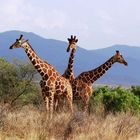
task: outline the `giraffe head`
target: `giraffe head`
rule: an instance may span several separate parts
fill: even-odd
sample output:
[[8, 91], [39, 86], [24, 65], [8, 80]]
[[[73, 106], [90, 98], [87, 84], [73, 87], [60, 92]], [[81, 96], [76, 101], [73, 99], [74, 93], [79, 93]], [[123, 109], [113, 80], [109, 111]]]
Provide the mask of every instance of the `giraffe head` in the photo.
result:
[[17, 48], [24, 47], [24, 46], [27, 42], [29, 40], [25, 40], [23, 37], [23, 35], [20, 35], [19, 39], [16, 39], [16, 42], [11, 45], [10, 48], [10, 49]]
[[71, 37], [72, 38], [68, 38], [69, 44], [67, 50], [68, 53], [70, 50], [71, 49], [75, 49], [76, 51], [76, 43], [78, 42], [78, 38], [77, 40], [75, 35], [74, 38], [72, 34]]
[[118, 50], [117, 50], [115, 55], [114, 56], [114, 61], [125, 65], [126, 67], [128, 64]]

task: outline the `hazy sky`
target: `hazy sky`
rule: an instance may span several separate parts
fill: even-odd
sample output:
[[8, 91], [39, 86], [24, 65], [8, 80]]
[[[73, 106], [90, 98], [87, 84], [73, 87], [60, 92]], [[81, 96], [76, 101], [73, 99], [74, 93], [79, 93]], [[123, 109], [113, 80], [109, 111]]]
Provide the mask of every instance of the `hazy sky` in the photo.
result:
[[110, 46], [116, 44], [124, 44], [131, 45], [140, 46], [140, 0], [0, 0], [0, 32], [11, 30], [21, 30], [35, 33], [40, 35], [46, 38], [51, 38], [60, 40], [67, 41], [67, 37], [68, 37], [72, 34], [77, 35], [79, 40], [78, 45], [84, 48], [89, 49], [101, 48]]

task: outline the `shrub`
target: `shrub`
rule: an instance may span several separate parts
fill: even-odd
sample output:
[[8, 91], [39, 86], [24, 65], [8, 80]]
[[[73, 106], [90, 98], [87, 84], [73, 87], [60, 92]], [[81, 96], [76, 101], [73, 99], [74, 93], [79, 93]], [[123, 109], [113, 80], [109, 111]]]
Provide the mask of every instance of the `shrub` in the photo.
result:
[[137, 96], [140, 98], [140, 86], [132, 86], [131, 88], [131, 92], [132, 92]]
[[106, 86], [98, 88], [95, 90], [90, 102], [90, 103], [92, 107], [91, 109], [93, 110], [93, 105], [94, 107], [95, 105], [94, 110], [99, 111], [96, 109], [100, 109], [102, 105], [102, 107], [104, 107], [105, 112], [111, 112], [115, 113], [116, 112], [120, 112], [124, 111], [124, 112], [128, 111], [134, 113], [138, 113], [140, 110], [140, 99], [138, 97], [128, 90], [124, 88], [120, 87], [114, 88], [110, 88]]
[[37, 104], [37, 103], [39, 100], [37, 98], [40, 93], [40, 89], [37, 85], [34, 78], [37, 72], [36, 71], [30, 63], [26, 63], [26, 64], [22, 62], [16, 61], [14, 63], [10, 63], [4, 59], [2, 57], [0, 60], [0, 95], [1, 101], [7, 102], [11, 104], [15, 103], [18, 99], [20, 102], [20, 104], [33, 103]]

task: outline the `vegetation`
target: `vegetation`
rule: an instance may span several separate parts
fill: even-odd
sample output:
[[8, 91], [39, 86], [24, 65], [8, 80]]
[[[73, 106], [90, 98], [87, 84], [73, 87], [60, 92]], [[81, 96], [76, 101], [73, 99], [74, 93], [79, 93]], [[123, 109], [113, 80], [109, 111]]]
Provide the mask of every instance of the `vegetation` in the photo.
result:
[[90, 110], [93, 112], [101, 112], [101, 108], [106, 113], [110, 112], [114, 113], [119, 112], [130, 112], [135, 114], [140, 112], [140, 96], [136, 96], [140, 94], [140, 90], [136, 90], [139, 89], [138, 87], [136, 88], [133, 87], [132, 89], [126, 89], [122, 87], [110, 88], [112, 87], [104, 86], [104, 87], [100, 87], [95, 90], [91, 98], [90, 105]]
[[[18, 109], [15, 110], [5, 109], [5, 112], [3, 112], [3, 117], [1, 117], [0, 130], [0, 138], [3, 140], [58, 140], [139, 140], [140, 138], [140, 115], [136, 116], [133, 115], [129, 113], [117, 113], [116, 115], [110, 114], [109, 114], [105, 117], [95, 114], [88, 116], [82, 113], [76, 113], [73, 115], [69, 113], [64, 113], [62, 112], [58, 114], [55, 114], [52, 120], [50, 121], [46, 119], [46, 113], [33, 106], [29, 105], [27, 106], [23, 106], [20, 110]], [[2, 106], [0, 106], [1, 110]]]
[[39, 85], [36, 81], [37, 73], [30, 63], [26, 63], [20, 62], [16, 60], [11, 63], [1, 58], [0, 61], [0, 139], [12, 139], [16, 140], [23, 139], [28, 140], [32, 139], [37, 140], [44, 140], [48, 139], [59, 140], [65, 139], [66, 140], [84, 140], [84, 139], [88, 140], [92, 139], [93, 140], [100, 139], [104, 140], [108, 139], [115, 140], [140, 139], [140, 86], [132, 86], [131, 88], [117, 87], [114, 88], [107, 86], [98, 87], [95, 89], [90, 101], [90, 115], [85, 114], [81, 112], [76, 112], [73, 114], [67, 112], [56, 113], [51, 121], [47, 120], [45, 109], [42, 99]]
[[40, 89], [38, 86], [35, 81], [36, 71], [32, 66], [31, 64], [27, 63], [25, 64], [16, 60], [12, 63], [10, 63], [4, 59], [1, 58], [0, 61], [0, 96], [1, 102], [12, 104], [12, 105], [16, 103], [16, 102], [20, 102], [21, 105], [27, 104], [28, 103], [39, 104], [39, 101], [37, 97], [40, 96], [39, 91], [40, 93]]

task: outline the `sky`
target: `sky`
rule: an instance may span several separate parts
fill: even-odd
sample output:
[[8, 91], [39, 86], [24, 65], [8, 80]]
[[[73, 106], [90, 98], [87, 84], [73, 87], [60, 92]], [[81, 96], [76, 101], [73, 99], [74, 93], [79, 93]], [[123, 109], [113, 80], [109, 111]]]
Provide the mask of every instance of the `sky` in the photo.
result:
[[79, 40], [78, 42], [78, 46], [89, 50], [108, 47], [115, 44], [122, 44], [134, 46], [140, 46], [140, 0], [0, 0], [0, 32], [12, 30], [20, 30], [35, 33], [46, 38], [56, 39], [58, 40], [67, 41], [67, 38], [71, 35], [76, 35]]

